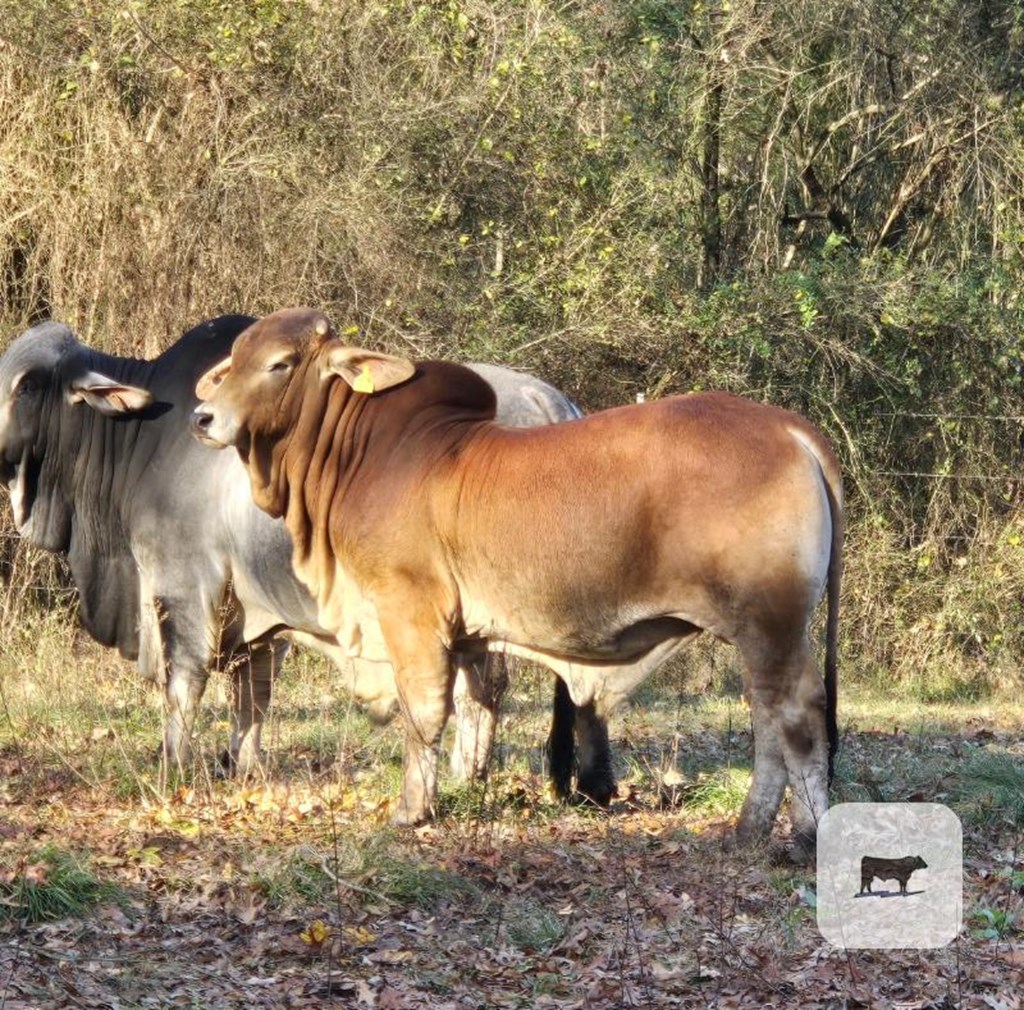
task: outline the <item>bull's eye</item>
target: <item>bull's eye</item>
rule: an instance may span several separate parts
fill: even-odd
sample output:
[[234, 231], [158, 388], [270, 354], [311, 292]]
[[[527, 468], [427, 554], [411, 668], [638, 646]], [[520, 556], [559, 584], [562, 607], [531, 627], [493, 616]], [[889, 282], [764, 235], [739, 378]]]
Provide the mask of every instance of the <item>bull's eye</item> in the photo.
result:
[[293, 363], [291, 359], [281, 359], [272, 362], [266, 366], [266, 371], [272, 373], [281, 374], [289, 371], [293, 368]]
[[38, 381], [29, 375], [24, 375], [18, 382], [15, 388], [15, 396], [20, 397], [34, 395], [38, 392], [40, 387]]

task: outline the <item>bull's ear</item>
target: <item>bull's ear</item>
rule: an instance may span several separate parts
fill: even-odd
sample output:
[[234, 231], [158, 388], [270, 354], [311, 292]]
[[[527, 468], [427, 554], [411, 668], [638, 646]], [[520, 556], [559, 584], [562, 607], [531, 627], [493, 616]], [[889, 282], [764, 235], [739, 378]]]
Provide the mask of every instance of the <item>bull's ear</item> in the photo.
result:
[[230, 370], [232, 362], [230, 355], [215, 365], [202, 375], [198, 381], [195, 392], [200, 401], [209, 400]]
[[406, 359], [363, 349], [350, 347], [331, 341], [324, 360], [323, 372], [336, 374], [356, 391], [370, 394], [395, 386], [411, 378], [415, 372], [415, 365]]
[[146, 389], [123, 384], [112, 378], [96, 372], [88, 372], [72, 380], [68, 390], [67, 398], [70, 403], [84, 402], [97, 411], [108, 416], [114, 416], [136, 412], [149, 406], [153, 400], [152, 394]]

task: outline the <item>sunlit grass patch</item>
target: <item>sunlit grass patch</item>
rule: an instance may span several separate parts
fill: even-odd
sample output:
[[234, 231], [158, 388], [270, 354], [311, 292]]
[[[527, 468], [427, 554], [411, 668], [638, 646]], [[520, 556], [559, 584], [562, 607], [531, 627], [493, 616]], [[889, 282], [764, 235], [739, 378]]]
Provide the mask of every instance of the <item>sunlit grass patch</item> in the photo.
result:
[[751, 774], [749, 770], [740, 768], [726, 768], [716, 772], [699, 776], [696, 781], [682, 786], [682, 801], [685, 809], [701, 817], [713, 817], [731, 815], [737, 813], [742, 805], [750, 785]]
[[972, 725], [1020, 727], [1024, 722], [1024, 712], [1015, 693], [989, 696], [980, 702], [965, 698], [946, 697], [940, 700], [927, 700], [912, 696], [890, 681], [870, 682], [842, 689], [839, 699], [840, 728], [862, 731], [890, 731], [899, 730], [927, 735], [960, 732]]
[[429, 859], [407, 849], [403, 843], [402, 834], [389, 829], [364, 834], [360, 837], [348, 836], [355, 846], [350, 851], [354, 858], [348, 867], [342, 866], [340, 876], [351, 878], [358, 876], [362, 888], [399, 905], [429, 910], [443, 903], [479, 903], [482, 899], [480, 888], [473, 882], [457, 873], [432, 863]]
[[521, 760], [513, 766], [502, 771], [492, 771], [485, 781], [456, 781], [449, 777], [443, 779], [438, 801], [438, 818], [447, 822], [498, 820], [526, 812], [535, 815], [555, 815], [565, 808], [554, 799], [547, 788], [546, 778], [532, 772]]
[[516, 947], [525, 952], [538, 953], [548, 953], [566, 934], [566, 921], [550, 909], [527, 897], [521, 900], [514, 900], [505, 904], [501, 911], [507, 937]]
[[1018, 828], [1024, 825], [1024, 761], [1004, 753], [992, 752], [978, 754], [972, 758], [962, 770], [958, 785], [958, 797], [965, 811], [976, 823], [1007, 822]]
[[52, 846], [48, 846], [0, 869], [0, 918], [15, 918], [31, 923], [81, 915], [99, 903], [116, 897], [119, 893], [117, 888], [100, 880], [90, 869], [85, 857]]
[[293, 904], [319, 905], [327, 902], [335, 892], [337, 871], [331, 869], [329, 860], [306, 846], [285, 854], [275, 853], [269, 858], [261, 861], [251, 872], [251, 882], [264, 896], [271, 908], [286, 907]]
[[425, 862], [415, 862], [393, 855], [388, 855], [377, 863], [374, 877], [375, 887], [390, 899], [403, 905], [429, 909], [441, 903], [464, 903], [479, 898], [479, 890], [472, 882], [454, 873], [431, 865]]

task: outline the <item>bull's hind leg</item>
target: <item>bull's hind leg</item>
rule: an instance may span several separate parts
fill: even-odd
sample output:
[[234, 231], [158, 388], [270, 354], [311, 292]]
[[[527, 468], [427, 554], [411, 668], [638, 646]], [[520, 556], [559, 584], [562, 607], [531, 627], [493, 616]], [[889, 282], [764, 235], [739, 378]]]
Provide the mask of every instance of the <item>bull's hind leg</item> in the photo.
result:
[[228, 752], [228, 761], [230, 769], [245, 775], [251, 773], [259, 767], [261, 756], [261, 736], [264, 720], [270, 705], [273, 679], [288, 651], [288, 643], [280, 639], [255, 643], [243, 649], [231, 660], [232, 696], [232, 734]]
[[461, 781], [486, 778], [493, 748], [494, 736], [501, 702], [509, 681], [506, 657], [497, 652], [471, 659], [464, 657], [458, 664], [453, 694], [456, 733], [451, 755], [451, 769], [454, 776]]
[[805, 637], [796, 666], [798, 678], [784, 714], [783, 727], [783, 746], [790, 781], [791, 817], [797, 841], [807, 848], [813, 848], [819, 822], [828, 809], [828, 744], [825, 713], [826, 703], [824, 684], [809, 643]]
[[578, 753], [577, 792], [583, 799], [604, 807], [608, 806], [616, 792], [616, 784], [612, 768], [607, 719], [597, 713], [594, 702], [577, 707], [575, 725]]
[[[568, 687], [561, 677], [556, 677], [552, 724], [546, 746], [552, 785], [556, 796], [563, 801], [593, 802], [600, 806], [607, 806], [617, 791], [611, 760], [607, 720], [598, 714], [593, 702], [577, 707], [572, 700]], [[574, 770], [577, 776], [577, 784], [574, 792], [572, 782]]]
[[750, 693], [754, 743], [754, 764], [751, 784], [740, 814], [736, 830], [738, 838], [744, 842], [756, 841], [767, 837], [770, 833], [783, 798], [788, 778], [774, 707], [771, 699], [761, 699], [753, 688]]
[[787, 784], [791, 790], [791, 816], [796, 840], [804, 847], [812, 846], [820, 819], [827, 809], [827, 745], [824, 686], [805, 635], [791, 648], [780, 648], [778, 642], [763, 641], [756, 649], [744, 648], [750, 678], [749, 689], [754, 731], [754, 772], [751, 787], [741, 812], [737, 832], [742, 839], [764, 837], [770, 832]]

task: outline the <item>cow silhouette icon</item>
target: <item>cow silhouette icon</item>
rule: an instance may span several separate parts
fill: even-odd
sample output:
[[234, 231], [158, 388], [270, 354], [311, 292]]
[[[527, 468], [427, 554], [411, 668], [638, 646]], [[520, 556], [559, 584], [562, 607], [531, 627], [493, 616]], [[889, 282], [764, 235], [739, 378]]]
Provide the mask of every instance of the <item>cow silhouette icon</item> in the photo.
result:
[[[907, 886], [911, 876], [915, 870], [927, 868], [927, 864], [921, 856], [917, 855], [894, 859], [865, 856], [861, 858], [861, 887], [857, 896], [876, 893], [872, 891], [871, 884], [876, 878], [884, 882], [888, 880], [896, 880], [900, 888], [899, 895], [908, 896]], [[878, 896], [882, 896], [888, 892], [883, 892]]]

